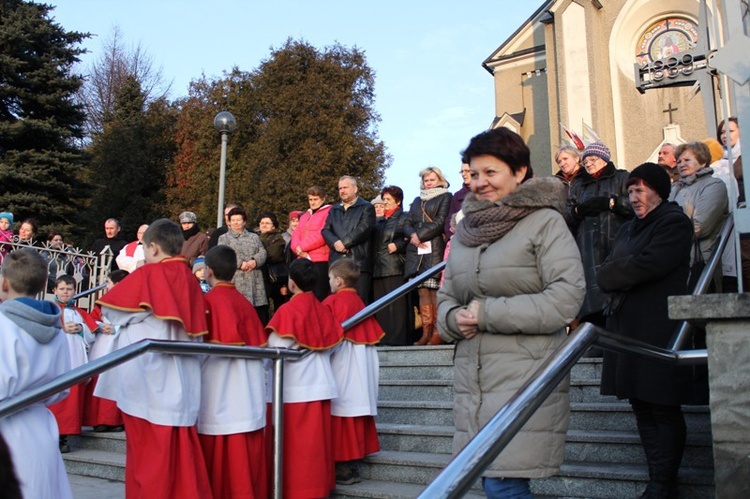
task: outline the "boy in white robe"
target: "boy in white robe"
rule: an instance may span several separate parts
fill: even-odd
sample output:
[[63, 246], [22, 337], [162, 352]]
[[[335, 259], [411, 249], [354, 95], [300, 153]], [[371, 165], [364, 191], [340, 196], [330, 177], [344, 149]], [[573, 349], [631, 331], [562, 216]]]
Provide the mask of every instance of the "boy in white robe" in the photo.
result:
[[[47, 282], [47, 263], [36, 251], [24, 248], [12, 252], [3, 259], [0, 281], [0, 378], [0, 401], [14, 397], [31, 388], [50, 381], [69, 370], [68, 343], [60, 329], [60, 310], [52, 303], [33, 299], [37, 294], [45, 290]], [[45, 406], [62, 399], [68, 394], [67, 389], [43, 401], [35, 403], [16, 413], [0, 419], [0, 433], [7, 442], [24, 498], [73, 498], [69, 482], [58, 447], [58, 428], [54, 417]]]

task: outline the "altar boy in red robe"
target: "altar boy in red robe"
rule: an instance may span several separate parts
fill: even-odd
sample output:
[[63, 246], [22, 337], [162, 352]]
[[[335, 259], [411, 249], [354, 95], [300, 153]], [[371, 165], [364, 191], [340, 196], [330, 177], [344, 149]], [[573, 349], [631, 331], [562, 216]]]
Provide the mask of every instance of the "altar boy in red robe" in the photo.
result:
[[[377, 413], [379, 362], [375, 346], [384, 335], [384, 331], [373, 316], [346, 330], [344, 341], [335, 348], [330, 357], [339, 395], [331, 404], [337, 484], [351, 484], [359, 482], [359, 461], [369, 454], [378, 452], [380, 448], [374, 417]], [[338, 322], [342, 323], [364, 309], [365, 305], [357, 293], [356, 286], [360, 273], [359, 266], [351, 259], [340, 259], [331, 265], [328, 271], [331, 294], [323, 302], [331, 311]]]
[[[211, 491], [196, 428], [201, 392], [201, 360], [195, 356], [148, 352], [100, 375], [95, 391], [96, 396], [115, 400], [123, 415], [126, 433], [126, 498], [160, 497], [211, 498]], [[116, 327], [115, 348], [121, 348], [144, 339], [197, 341], [207, 333], [206, 316], [201, 289], [180, 253], [184, 240], [180, 226], [165, 218], [152, 223], [142, 237], [146, 263], [98, 300], [103, 316]]]
[[267, 326], [269, 333], [268, 346], [313, 350], [312, 354], [298, 361], [284, 361], [283, 414], [284, 421], [283, 450], [283, 490], [285, 499], [306, 499], [327, 497], [335, 486], [335, 469], [333, 457], [331, 426], [331, 399], [337, 398], [337, 390], [329, 358], [331, 350], [343, 340], [343, 330], [328, 309], [320, 303], [312, 292], [316, 282], [316, 273], [312, 262], [307, 259], [297, 259], [290, 264], [288, 286], [293, 295], [289, 301], [278, 309]]
[[[266, 424], [265, 389], [265, 372], [262, 359], [248, 359], [211, 356], [202, 365], [202, 380], [201, 405], [197, 427], [214, 499], [229, 499], [234, 498], [263, 499], [267, 497], [267, 482], [264, 429]], [[203, 340], [213, 343], [262, 347], [267, 343], [266, 333], [253, 305], [237, 290], [231, 281], [236, 270], [236, 253], [230, 246], [219, 245], [210, 249], [205, 256], [205, 279], [212, 289], [205, 295], [209, 332]]]

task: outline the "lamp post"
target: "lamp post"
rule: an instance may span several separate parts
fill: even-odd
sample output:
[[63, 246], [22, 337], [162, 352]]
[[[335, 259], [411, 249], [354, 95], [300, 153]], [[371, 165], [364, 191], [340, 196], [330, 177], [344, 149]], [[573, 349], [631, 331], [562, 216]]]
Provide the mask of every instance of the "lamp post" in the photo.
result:
[[217, 228], [222, 227], [224, 219], [223, 214], [224, 204], [225, 180], [228, 135], [235, 130], [237, 125], [235, 117], [229, 111], [222, 111], [215, 116], [214, 122], [214, 126], [221, 135], [221, 148], [220, 171], [218, 201]]

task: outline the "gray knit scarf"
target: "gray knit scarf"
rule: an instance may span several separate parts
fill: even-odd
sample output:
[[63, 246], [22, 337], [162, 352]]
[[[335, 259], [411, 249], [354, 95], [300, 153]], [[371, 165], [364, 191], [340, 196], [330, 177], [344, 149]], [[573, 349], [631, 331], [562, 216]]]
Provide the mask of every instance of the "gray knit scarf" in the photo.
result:
[[562, 213], [564, 209], [566, 196], [563, 182], [554, 177], [534, 178], [522, 183], [515, 190], [499, 201], [493, 202], [478, 199], [473, 193], [467, 195], [462, 206], [464, 217], [457, 226], [456, 235], [462, 244], [469, 247], [474, 247], [484, 244], [489, 244], [501, 238], [511, 230], [521, 219], [542, 208], [550, 208]]
[[428, 201], [441, 195], [447, 192], [447, 188], [443, 186], [439, 186], [431, 189], [420, 189], [420, 199], [423, 201]]

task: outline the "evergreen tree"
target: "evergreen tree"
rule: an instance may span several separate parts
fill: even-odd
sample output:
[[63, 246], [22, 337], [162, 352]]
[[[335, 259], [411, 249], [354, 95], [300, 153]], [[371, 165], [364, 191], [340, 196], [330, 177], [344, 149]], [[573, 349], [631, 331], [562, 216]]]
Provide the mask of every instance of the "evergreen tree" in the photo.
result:
[[172, 159], [174, 152], [174, 126], [176, 118], [176, 112], [165, 99], [157, 99], [146, 106], [146, 97], [134, 75], [125, 78], [114, 100], [111, 114], [103, 124], [102, 132], [93, 136], [90, 148], [91, 160], [88, 179], [94, 187], [91, 203], [89, 221], [90, 235], [99, 234], [104, 221], [111, 217], [118, 218], [128, 238], [135, 233], [138, 226], [164, 215], [164, 187], [166, 166]]
[[[219, 152], [219, 137], [210, 125], [215, 114], [225, 109], [235, 114], [239, 128], [230, 136], [225, 200], [243, 204], [252, 220], [260, 211], [271, 210], [279, 214], [306, 206], [306, 188], [321, 184], [329, 194], [329, 202], [337, 199], [337, 180], [342, 175], [349, 174], [359, 178], [361, 195], [371, 197], [382, 185], [384, 172], [390, 161], [382, 142], [377, 139], [378, 114], [373, 110], [374, 96], [374, 75], [361, 51], [336, 45], [320, 51], [307, 43], [289, 40], [282, 48], [272, 51], [271, 56], [255, 71], [248, 73], [235, 69], [222, 79], [212, 82], [202, 81], [191, 87], [191, 94], [182, 104], [178, 132], [184, 137], [192, 134], [189, 141], [178, 141], [179, 152], [170, 175], [168, 198], [170, 211], [175, 213], [190, 206], [190, 200], [203, 221], [215, 220], [218, 182]], [[197, 183], [202, 192], [194, 190]]]
[[67, 230], [76, 223], [81, 202], [87, 194], [78, 178], [85, 157], [77, 144], [83, 135], [84, 113], [74, 98], [83, 81], [80, 75], [72, 74], [72, 68], [84, 51], [78, 46], [89, 34], [66, 31], [50, 17], [52, 6], [17, 0], [2, 0], [0, 10], [0, 208], [11, 210], [18, 221], [33, 216], [45, 227], [53, 226], [58, 229]]

